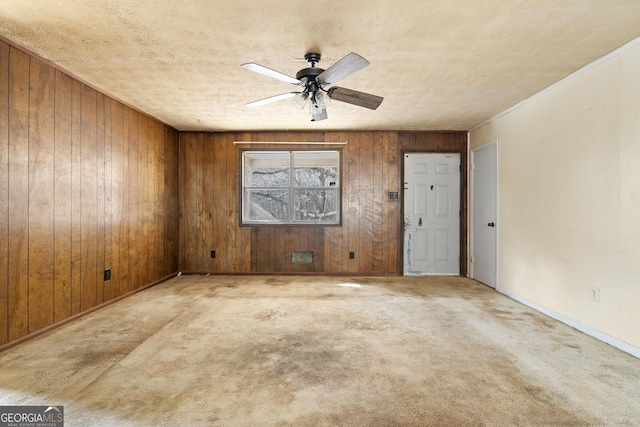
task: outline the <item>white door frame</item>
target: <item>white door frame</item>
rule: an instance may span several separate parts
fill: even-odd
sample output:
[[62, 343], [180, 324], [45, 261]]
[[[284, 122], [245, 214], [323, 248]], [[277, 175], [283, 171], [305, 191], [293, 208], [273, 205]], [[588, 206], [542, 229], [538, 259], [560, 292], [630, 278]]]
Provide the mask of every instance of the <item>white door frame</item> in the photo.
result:
[[487, 148], [491, 146], [495, 146], [496, 164], [496, 203], [495, 207], [496, 217], [496, 236], [495, 263], [494, 267], [495, 271], [495, 289], [499, 289], [498, 259], [499, 247], [499, 239], [500, 225], [498, 221], [499, 191], [499, 166], [498, 143], [498, 139], [496, 138], [471, 149], [469, 162], [470, 172], [470, 185], [469, 192], [470, 196], [469, 211], [469, 253], [470, 257], [469, 262], [469, 277], [474, 278], [474, 263], [472, 262], [474, 254], [474, 199], [475, 195], [474, 180], [474, 171], [473, 171], [475, 156], [475, 152]]

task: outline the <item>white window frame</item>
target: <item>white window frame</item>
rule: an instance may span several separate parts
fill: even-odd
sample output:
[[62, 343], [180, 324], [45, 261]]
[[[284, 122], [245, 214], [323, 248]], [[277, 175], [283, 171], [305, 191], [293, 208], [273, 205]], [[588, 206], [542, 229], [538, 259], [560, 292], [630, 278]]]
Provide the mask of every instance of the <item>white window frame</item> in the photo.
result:
[[[241, 150], [241, 166], [240, 181], [241, 195], [240, 218], [242, 226], [258, 226], [262, 225], [271, 226], [309, 225], [326, 226], [341, 226], [342, 168], [342, 152], [338, 149], [318, 149], [308, 150], [300, 149], [296, 150], [288, 149], [267, 149], [263, 150], [251, 149]], [[307, 155], [317, 153], [320, 159], [328, 153], [335, 154], [338, 159], [338, 169], [336, 182], [332, 182], [330, 186], [319, 186], [307, 187], [295, 185], [294, 175], [294, 155], [299, 154]], [[262, 187], [247, 185], [247, 167], [246, 163], [247, 155], [254, 156], [261, 154], [269, 154], [288, 155], [289, 165], [289, 185], [278, 187]], [[328, 190], [337, 192], [336, 219], [327, 220], [322, 218], [301, 220], [296, 218], [294, 196], [296, 192], [302, 190]], [[270, 219], [262, 219], [258, 220], [249, 218], [249, 192], [258, 190], [288, 190], [288, 220]]]

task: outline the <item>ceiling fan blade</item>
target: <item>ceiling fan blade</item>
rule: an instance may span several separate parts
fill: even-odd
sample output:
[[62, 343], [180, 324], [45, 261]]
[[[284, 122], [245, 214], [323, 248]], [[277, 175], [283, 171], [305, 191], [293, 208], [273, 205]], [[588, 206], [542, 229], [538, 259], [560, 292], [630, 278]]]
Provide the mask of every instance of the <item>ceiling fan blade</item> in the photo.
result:
[[332, 87], [328, 92], [329, 98], [339, 101], [374, 110], [381, 104], [384, 98], [374, 95], [340, 87]]
[[366, 59], [355, 53], [351, 52], [317, 76], [317, 81], [322, 85], [328, 85], [337, 83], [340, 80], [370, 64]]
[[246, 106], [255, 107], [260, 106], [281, 100], [285, 99], [292, 98], [299, 94], [299, 92], [289, 92], [265, 98], [255, 101], [246, 104]]
[[241, 65], [244, 68], [282, 81], [293, 84], [297, 85], [301, 83], [300, 80], [282, 73], [255, 63], [246, 63]]

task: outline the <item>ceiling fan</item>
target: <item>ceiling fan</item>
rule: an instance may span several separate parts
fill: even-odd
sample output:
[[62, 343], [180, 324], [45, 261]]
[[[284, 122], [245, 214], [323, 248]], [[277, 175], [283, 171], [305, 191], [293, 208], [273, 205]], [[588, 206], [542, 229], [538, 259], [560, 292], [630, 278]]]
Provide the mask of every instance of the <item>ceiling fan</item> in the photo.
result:
[[295, 78], [280, 72], [255, 63], [247, 63], [240, 65], [244, 68], [297, 86], [302, 90], [297, 92], [289, 92], [262, 99], [246, 104], [248, 106], [258, 106], [293, 97], [294, 104], [302, 110], [308, 102], [312, 121], [317, 121], [327, 119], [326, 108], [331, 99], [374, 110], [383, 102], [383, 97], [336, 86], [329, 87], [353, 73], [369, 65], [368, 61], [356, 53], [350, 53], [325, 70], [316, 66], [322, 56], [317, 52], [308, 52], [304, 58], [311, 67], [302, 69], [297, 73]]

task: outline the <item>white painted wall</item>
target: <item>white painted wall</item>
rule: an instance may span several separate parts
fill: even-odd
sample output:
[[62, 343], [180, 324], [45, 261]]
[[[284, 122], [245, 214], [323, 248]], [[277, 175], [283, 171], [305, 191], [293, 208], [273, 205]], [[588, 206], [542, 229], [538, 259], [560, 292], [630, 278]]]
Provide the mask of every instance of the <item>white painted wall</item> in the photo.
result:
[[[511, 111], [470, 133], [471, 148], [499, 138], [499, 226], [498, 289], [547, 309], [640, 349], [640, 44], [639, 39], [544, 91]], [[589, 298], [591, 285], [600, 288], [600, 303], [592, 302]]]

